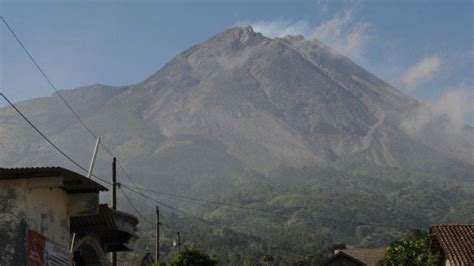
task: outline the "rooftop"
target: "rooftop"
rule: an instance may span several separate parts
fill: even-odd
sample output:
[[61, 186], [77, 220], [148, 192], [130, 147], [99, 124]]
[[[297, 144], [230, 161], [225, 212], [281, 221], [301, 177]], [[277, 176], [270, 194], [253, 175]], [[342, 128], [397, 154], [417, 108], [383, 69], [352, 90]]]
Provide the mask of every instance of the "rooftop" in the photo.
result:
[[430, 232], [433, 236], [439, 243], [446, 256], [450, 261], [453, 265], [474, 265], [474, 224], [452, 224], [450, 225], [434, 225], [430, 227]]
[[352, 249], [348, 249], [342, 250], [340, 251], [370, 266], [371, 265], [377, 265], [382, 259], [384, 255], [385, 248], [356, 248]]
[[139, 222], [137, 218], [130, 214], [109, 208], [106, 204], [100, 204], [98, 214], [94, 215], [70, 217], [70, 231], [79, 234], [93, 234], [99, 237], [107, 247], [107, 251], [130, 251], [131, 249], [130, 242], [133, 242], [137, 237], [135, 233], [136, 229], [136, 226]]
[[17, 179], [29, 179], [33, 178], [56, 177], [62, 177], [63, 180], [62, 189], [69, 193], [97, 192], [103, 191], [107, 191], [107, 188], [87, 177], [67, 169], [60, 167], [32, 167], [28, 168], [0, 168], [0, 180]]

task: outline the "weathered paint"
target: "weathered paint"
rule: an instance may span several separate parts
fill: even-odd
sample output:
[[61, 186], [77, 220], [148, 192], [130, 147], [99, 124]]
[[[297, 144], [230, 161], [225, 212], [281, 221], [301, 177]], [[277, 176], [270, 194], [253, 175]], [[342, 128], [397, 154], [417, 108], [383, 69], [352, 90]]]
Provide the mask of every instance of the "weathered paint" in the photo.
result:
[[40, 233], [51, 241], [67, 249], [70, 244], [70, 237], [68, 207], [68, 195], [61, 187], [62, 178], [58, 177], [49, 177], [45, 178], [21, 179], [0, 180], [0, 265], [26, 265], [25, 239], [26, 229], [29, 228]]

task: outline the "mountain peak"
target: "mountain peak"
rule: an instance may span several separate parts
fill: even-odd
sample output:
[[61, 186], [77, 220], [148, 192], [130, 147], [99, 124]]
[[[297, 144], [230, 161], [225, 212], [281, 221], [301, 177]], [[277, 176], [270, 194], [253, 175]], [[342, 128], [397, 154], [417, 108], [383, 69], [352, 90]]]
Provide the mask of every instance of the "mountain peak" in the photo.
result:
[[255, 44], [259, 42], [268, 39], [260, 33], [255, 32], [251, 26], [237, 26], [239, 27], [235, 27], [228, 29], [221, 33], [216, 36], [212, 39], [223, 40], [227, 42], [233, 42], [237, 41], [241, 43], [242, 44]]

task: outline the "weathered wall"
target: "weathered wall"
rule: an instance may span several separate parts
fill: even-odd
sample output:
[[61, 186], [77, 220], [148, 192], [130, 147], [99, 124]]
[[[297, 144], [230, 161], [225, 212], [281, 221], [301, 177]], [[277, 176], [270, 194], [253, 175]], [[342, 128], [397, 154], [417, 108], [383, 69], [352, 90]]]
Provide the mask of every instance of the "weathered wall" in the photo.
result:
[[0, 265], [26, 265], [25, 248], [26, 223], [23, 212], [18, 208], [17, 203], [25, 199], [22, 195], [19, 195], [14, 183], [15, 182], [2, 182], [0, 188]]
[[[27, 223], [30, 229], [37, 231], [50, 240], [64, 247], [68, 247], [70, 240], [69, 220], [67, 210], [67, 193], [59, 187], [43, 187], [44, 183], [38, 183], [33, 181], [39, 181], [31, 179], [27, 184], [28, 189], [26, 199], [26, 207]], [[50, 180], [43, 180], [46, 181], [47, 182]]]
[[67, 193], [60, 188], [61, 179], [56, 177], [50, 178], [21, 179], [15, 180], [0, 180], [0, 265], [25, 265], [25, 240], [26, 228], [29, 228], [40, 233], [50, 240], [66, 248], [69, 246], [70, 239], [69, 230], [69, 221], [67, 213]]

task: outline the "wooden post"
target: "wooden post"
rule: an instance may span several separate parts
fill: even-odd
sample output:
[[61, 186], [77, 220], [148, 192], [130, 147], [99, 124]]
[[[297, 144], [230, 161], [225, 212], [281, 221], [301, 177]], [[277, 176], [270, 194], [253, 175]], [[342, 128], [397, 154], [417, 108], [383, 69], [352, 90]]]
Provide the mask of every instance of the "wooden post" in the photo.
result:
[[177, 239], [178, 253], [180, 253], [181, 249], [181, 247], [180, 249], [181, 245], [180, 232], [177, 232]]
[[[113, 160], [112, 171], [112, 209], [115, 210], [117, 209], [117, 201], [116, 196], [117, 190], [116, 163], [116, 159], [114, 156]], [[112, 253], [112, 266], [116, 266], [117, 264], [117, 254], [114, 250]]]
[[113, 160], [112, 175], [112, 207], [115, 211], [117, 208], [117, 204], [116, 200], [117, 188], [116, 171], [116, 159], [114, 156]]
[[156, 206], [156, 258], [156, 262], [158, 262], [160, 258], [160, 252], [159, 254], [160, 244], [160, 239], [159, 241], [160, 235], [160, 215], [159, 208], [160, 207]]

